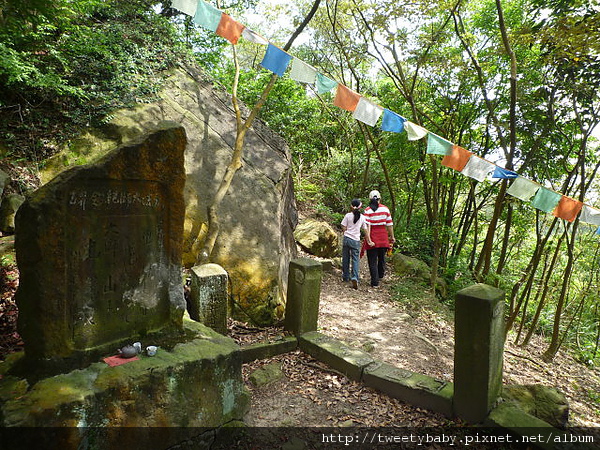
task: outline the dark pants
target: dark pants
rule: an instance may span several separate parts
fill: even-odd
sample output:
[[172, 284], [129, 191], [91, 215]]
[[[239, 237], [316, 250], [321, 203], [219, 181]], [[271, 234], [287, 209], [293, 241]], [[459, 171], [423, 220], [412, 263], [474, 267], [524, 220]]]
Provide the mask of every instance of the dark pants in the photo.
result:
[[374, 248], [366, 250], [367, 256], [369, 269], [371, 280], [371, 286], [375, 287], [379, 285], [379, 280], [384, 277], [385, 273], [385, 256], [388, 248]]

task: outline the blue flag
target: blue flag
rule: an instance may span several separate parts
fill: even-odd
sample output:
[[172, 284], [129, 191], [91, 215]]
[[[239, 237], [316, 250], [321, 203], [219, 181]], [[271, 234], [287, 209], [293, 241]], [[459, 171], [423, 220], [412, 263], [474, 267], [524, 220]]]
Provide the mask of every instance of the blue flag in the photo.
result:
[[492, 178], [509, 179], [517, 178], [518, 176], [519, 175], [515, 172], [498, 166], [496, 166], [492, 175]]
[[292, 58], [292, 56], [287, 53], [276, 46], [270, 43], [269, 44], [266, 53], [260, 65], [266, 69], [274, 73], [279, 76], [283, 76], [284, 73]]
[[400, 133], [404, 131], [404, 122], [406, 119], [392, 111], [388, 109], [384, 109], [381, 128], [384, 131], [388, 131], [393, 132]]

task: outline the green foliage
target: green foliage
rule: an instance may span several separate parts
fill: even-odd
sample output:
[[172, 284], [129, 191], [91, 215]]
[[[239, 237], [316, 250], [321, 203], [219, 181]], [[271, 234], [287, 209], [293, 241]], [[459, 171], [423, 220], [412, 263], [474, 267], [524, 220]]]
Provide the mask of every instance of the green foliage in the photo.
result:
[[[187, 53], [178, 36], [178, 31], [167, 18], [155, 13], [148, 1], [116, 2], [82, 1], [61, 3], [55, 8], [36, 9], [44, 2], [27, 2], [20, 6], [13, 4], [6, 13], [8, 25], [0, 34], [0, 83], [8, 87], [0, 93], [0, 138], [12, 151], [13, 156], [25, 156], [33, 160], [52, 154], [57, 146], [52, 141], [67, 137], [79, 127], [100, 124], [105, 116], [112, 110], [152, 99], [160, 88], [165, 71], [179, 60], [184, 59]], [[15, 17], [27, 17], [32, 20], [17, 26]], [[61, 130], [55, 128], [60, 122]]]
[[396, 239], [396, 244], [399, 251], [404, 254], [415, 257], [427, 263], [431, 263], [432, 253], [432, 231], [424, 215], [420, 212], [412, 217], [412, 219], [408, 225], [396, 225], [396, 229], [395, 233]]
[[402, 305], [405, 310], [414, 317], [418, 317], [422, 314], [431, 314], [432, 312], [439, 315], [447, 320], [451, 321], [453, 315], [448, 306], [440, 302], [427, 284], [416, 280], [412, 278], [405, 278], [392, 285], [392, 299]]
[[[16, 266], [16, 261], [15, 254], [11, 252], [12, 253], [6, 253], [1, 255], [0, 258], [0, 268], [11, 268], [15, 266]], [[14, 274], [9, 274], [11, 275], [8, 275], [10, 280], [14, 282]]]

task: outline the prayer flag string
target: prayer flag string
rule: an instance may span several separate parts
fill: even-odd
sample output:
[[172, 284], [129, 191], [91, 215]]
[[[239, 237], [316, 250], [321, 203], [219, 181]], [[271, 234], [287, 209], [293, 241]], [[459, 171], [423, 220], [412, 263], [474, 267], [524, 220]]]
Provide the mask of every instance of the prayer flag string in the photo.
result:
[[173, 0], [172, 7], [193, 18], [193, 22], [215, 33], [236, 45], [240, 37], [257, 44], [266, 45], [266, 51], [260, 66], [281, 77], [291, 64], [290, 78], [301, 83], [314, 84], [318, 94], [323, 94], [336, 89], [333, 104], [339, 108], [352, 112], [353, 117], [357, 120], [374, 127], [381, 117], [381, 130], [396, 133], [406, 132], [408, 140], [419, 140], [427, 137], [427, 154], [443, 156], [441, 164], [480, 182], [484, 181], [491, 174], [491, 178], [513, 180], [507, 191], [508, 194], [530, 204], [536, 208], [572, 223], [578, 216], [581, 222], [598, 226], [596, 234], [600, 235], [600, 210], [547, 188], [512, 171], [494, 164], [406, 119], [402, 116], [373, 102], [338, 82], [329, 78], [310, 65], [286, 52], [204, 0]]

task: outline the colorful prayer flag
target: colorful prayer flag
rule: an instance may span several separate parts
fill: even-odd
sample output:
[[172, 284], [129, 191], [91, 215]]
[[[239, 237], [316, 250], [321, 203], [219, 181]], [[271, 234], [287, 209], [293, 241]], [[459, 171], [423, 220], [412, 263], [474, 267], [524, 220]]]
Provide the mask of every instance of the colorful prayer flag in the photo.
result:
[[492, 178], [507, 179], [513, 179], [518, 177], [518, 175], [516, 172], [497, 166], [496, 166], [492, 175]]
[[493, 170], [494, 164], [486, 160], [475, 155], [471, 155], [467, 163], [461, 173], [474, 179], [480, 182], [484, 180], [491, 171]]
[[540, 187], [540, 185], [532, 181], [521, 176], [518, 176], [513, 182], [509, 188], [508, 187], [507, 193], [515, 197], [527, 202], [534, 196]]
[[374, 127], [381, 116], [383, 112], [383, 108], [361, 96], [355, 109], [353, 113], [353, 117], [358, 120], [366, 124]]
[[313, 84], [316, 80], [317, 73], [316, 69], [303, 61], [293, 56], [291, 67], [290, 76], [293, 80], [304, 83], [308, 83]]
[[345, 86], [338, 83], [336, 94], [333, 103], [336, 106], [342, 109], [349, 111], [354, 111], [356, 108], [361, 96], [357, 93], [351, 90]]
[[408, 140], [419, 140], [425, 137], [429, 133], [426, 129], [407, 120], [404, 124], [404, 127], [406, 131], [408, 136]]
[[451, 151], [442, 159], [441, 164], [445, 166], [453, 169], [457, 171], [462, 171], [473, 153], [457, 145], [453, 145]]
[[222, 13], [221, 11], [203, 0], [199, 0], [197, 4], [197, 8], [193, 19], [194, 23], [195, 23], [211, 31], [215, 32], [220, 22]]
[[404, 123], [406, 119], [392, 111], [388, 109], [384, 109], [381, 127], [382, 131], [386, 131], [400, 133], [404, 131]]
[[245, 26], [240, 23], [236, 21], [227, 14], [223, 13], [220, 21], [218, 26], [216, 30], [216, 34], [223, 37], [229, 41], [234, 45], [236, 45], [240, 37]]
[[197, 9], [198, 0], [172, 0], [172, 7], [187, 15], [194, 17]]
[[531, 203], [534, 207], [545, 212], [549, 213], [553, 211], [561, 199], [562, 195], [544, 187], [540, 187], [536, 193]]
[[247, 40], [254, 43], [264, 45], [268, 45], [268, 40], [264, 38], [255, 32], [250, 29], [246, 27], [246, 28], [243, 29], [242, 33], [242, 37]]
[[450, 142], [433, 133], [429, 132], [428, 134], [427, 149], [427, 154], [445, 155], [443, 156], [450, 154], [452, 151], [453, 144]]
[[317, 93], [321, 94], [329, 92], [339, 84], [331, 79], [320, 73], [317, 73], [316, 80]]
[[568, 221], [573, 222], [583, 207], [583, 203], [581, 202], [565, 196], [562, 197], [553, 212], [553, 215], [560, 218]]
[[580, 221], [586, 223], [600, 226], [600, 210], [589, 206], [588, 205], [584, 205], [581, 212]]
[[279, 76], [283, 76], [284, 73], [292, 57], [287, 53], [276, 46], [270, 43], [269, 43], [265, 54], [263, 59], [260, 64], [263, 67]]

